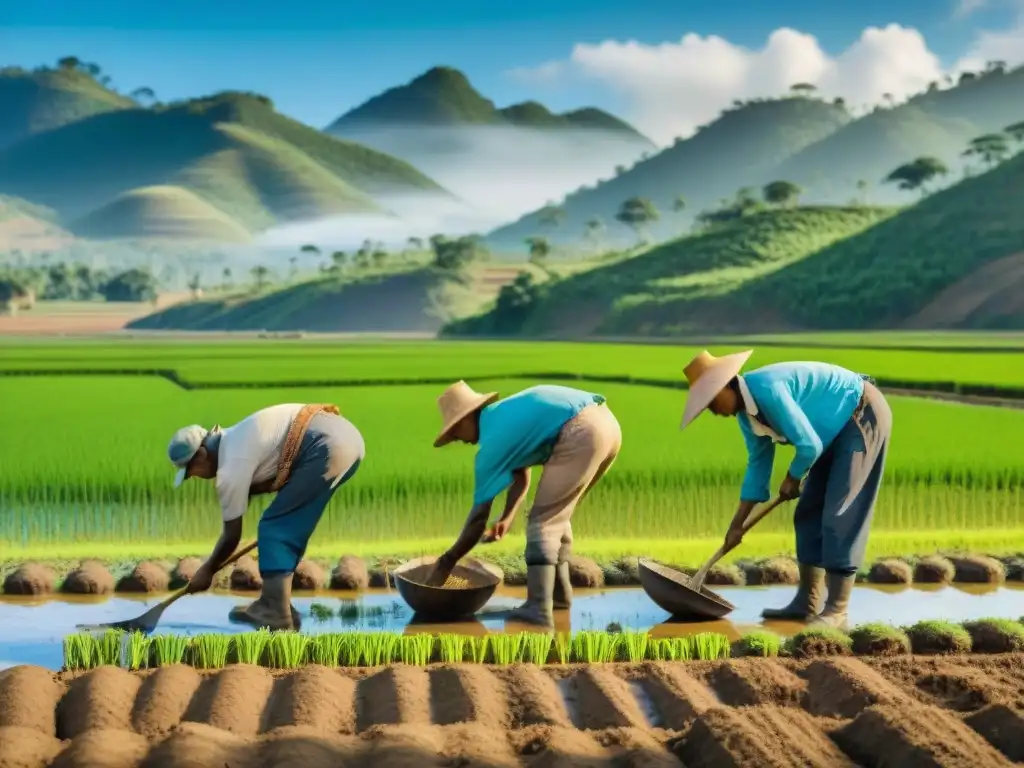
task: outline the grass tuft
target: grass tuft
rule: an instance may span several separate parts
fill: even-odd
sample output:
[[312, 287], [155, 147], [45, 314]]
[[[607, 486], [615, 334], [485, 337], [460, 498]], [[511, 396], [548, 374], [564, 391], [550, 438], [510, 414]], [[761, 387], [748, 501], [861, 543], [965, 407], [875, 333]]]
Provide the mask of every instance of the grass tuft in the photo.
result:
[[971, 652], [973, 643], [972, 637], [964, 627], [951, 622], [938, 620], [921, 621], [906, 629], [911, 645], [914, 654], [930, 655], [935, 654], [957, 654]]
[[858, 655], [889, 656], [905, 655], [911, 653], [911, 641], [906, 632], [900, 628], [882, 623], [869, 623], [855, 628], [850, 632], [851, 646], [852, 651]]
[[970, 635], [972, 642], [972, 651], [979, 653], [1007, 653], [1024, 651], [1024, 626], [1020, 622], [1009, 619], [989, 618], [975, 621], [964, 622], [963, 628]]
[[804, 629], [792, 637], [786, 642], [785, 647], [788, 653], [797, 658], [811, 658], [825, 656], [850, 655], [852, 651], [852, 641], [849, 635], [836, 628], [811, 626]]
[[732, 655], [739, 657], [775, 657], [779, 655], [783, 642], [780, 636], [772, 632], [760, 630], [756, 630], [743, 635], [732, 647]]

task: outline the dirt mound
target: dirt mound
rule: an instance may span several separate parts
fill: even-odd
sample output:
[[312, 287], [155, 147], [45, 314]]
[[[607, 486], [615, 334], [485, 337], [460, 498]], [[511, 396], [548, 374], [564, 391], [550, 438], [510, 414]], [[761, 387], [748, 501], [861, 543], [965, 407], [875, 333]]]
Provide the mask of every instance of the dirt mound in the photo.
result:
[[771, 558], [762, 562], [748, 565], [745, 569], [746, 583], [753, 586], [760, 585], [796, 585], [799, 581], [799, 568], [796, 562], [789, 558]]
[[168, 591], [170, 583], [170, 576], [167, 570], [162, 564], [151, 561], [144, 561], [137, 564], [130, 573], [121, 578], [117, 585], [117, 590], [122, 592], [145, 593], [159, 593]]
[[33, 729], [48, 736], [55, 737], [57, 733], [56, 716], [57, 705], [65, 691], [64, 685], [56, 681], [53, 673], [40, 667], [32, 666], [17, 666], [0, 672], [0, 727], [16, 727]]
[[757, 768], [796, 765], [812, 768], [836, 768], [854, 765], [816, 725], [812, 718], [801, 710], [785, 707], [760, 706], [747, 708], [739, 712], [729, 708], [713, 708], [699, 717], [686, 736], [676, 744], [673, 751], [688, 768]]
[[172, 665], [159, 668], [144, 678], [136, 695], [131, 717], [134, 730], [150, 739], [163, 738], [182, 721], [193, 697], [200, 685], [202, 679], [197, 671], [191, 667], [183, 665]]
[[834, 731], [831, 738], [856, 762], [863, 765], [887, 765], [902, 766], [927, 765], [939, 768], [972, 768], [979, 765], [994, 766], [1008, 766], [1013, 765], [990, 744], [956, 717], [938, 708], [924, 705], [904, 706], [876, 705], [865, 710], [850, 723]]
[[566, 679], [563, 691], [568, 709], [575, 725], [583, 729], [597, 729], [626, 726], [637, 727], [647, 727], [646, 717], [627, 681], [616, 674], [612, 668], [596, 665], [581, 668]]
[[670, 729], [680, 730], [691, 723], [704, 712], [720, 704], [714, 692], [705, 684], [689, 674], [686, 665], [661, 662], [659, 663], [646, 663], [640, 666], [638, 672], [641, 687], [649, 698], [658, 715], [661, 726]]
[[326, 582], [326, 576], [322, 567], [314, 562], [306, 560], [302, 560], [298, 565], [293, 575], [293, 589], [304, 591], [316, 591], [322, 589]]
[[605, 768], [611, 764], [607, 750], [599, 744], [591, 734], [571, 728], [556, 726], [532, 726], [512, 734], [513, 747], [526, 764], [534, 768], [568, 768], [578, 766], [582, 768]]
[[881, 584], [907, 584], [912, 583], [914, 575], [912, 567], [907, 562], [897, 559], [885, 559], [873, 563], [867, 575], [867, 582]]
[[202, 766], [233, 768], [259, 768], [257, 760], [257, 746], [254, 741], [209, 725], [191, 722], [182, 724], [171, 733], [169, 737], [152, 748], [139, 768], [198, 768]]
[[21, 565], [5, 577], [2, 592], [7, 595], [46, 595], [53, 593], [57, 580], [57, 575], [51, 568], [37, 563], [30, 562]]
[[175, 588], [179, 588], [187, 584], [192, 578], [204, 561], [198, 557], [186, 557], [179, 560], [172, 570], [171, 577], [171, 586]]
[[140, 676], [116, 667], [102, 666], [70, 681], [66, 692], [57, 708], [57, 736], [63, 739], [75, 738], [81, 734], [97, 729], [122, 730], [127, 731], [132, 730], [131, 717], [133, 706], [141, 684]]
[[1001, 704], [986, 707], [967, 717], [964, 721], [1010, 760], [1019, 763], [1024, 761], [1024, 716], [1020, 710]]
[[114, 590], [114, 578], [103, 562], [95, 560], [87, 560], [81, 562], [79, 566], [68, 574], [61, 586], [61, 591], [70, 594], [97, 595], [111, 594]]
[[553, 677], [537, 666], [524, 664], [501, 668], [494, 668], [492, 672], [495, 678], [503, 683], [508, 697], [509, 714], [513, 727], [518, 728], [533, 725], [547, 725], [570, 726], [570, 719], [563, 698]]
[[1000, 584], [1006, 581], [1005, 566], [999, 560], [983, 555], [968, 555], [951, 558], [955, 571], [955, 581], [962, 583]]
[[370, 582], [368, 569], [364, 560], [353, 555], [343, 555], [331, 574], [330, 588], [336, 590], [364, 590], [368, 587]]
[[321, 732], [340, 734], [355, 734], [356, 728], [357, 682], [334, 669], [317, 666], [309, 666], [275, 680], [263, 717], [262, 729], [268, 731], [281, 727], [295, 725]]
[[273, 678], [267, 669], [250, 665], [232, 665], [202, 680], [186, 710], [183, 720], [206, 724], [238, 735], [253, 736], [260, 732], [263, 713], [273, 685]]
[[301, 726], [285, 726], [265, 735], [257, 747], [259, 768], [288, 768], [295, 765], [304, 768], [335, 768], [339, 766], [360, 766], [359, 756], [363, 748], [362, 742], [355, 737], [322, 732], [317, 729]]
[[429, 682], [428, 672], [424, 668], [397, 666], [383, 669], [360, 682], [357, 693], [358, 699], [357, 725], [359, 732], [376, 725], [405, 724], [427, 724], [431, 722]]
[[972, 712], [994, 703], [1012, 701], [1015, 694], [1014, 687], [1002, 684], [987, 671], [954, 664], [940, 663], [935, 665], [933, 671], [918, 678], [916, 687], [930, 696], [939, 704], [947, 708], [963, 712]]
[[575, 555], [571, 555], [568, 559], [570, 582], [573, 586], [579, 588], [599, 588], [605, 585], [605, 575], [603, 569], [592, 559]]
[[731, 706], [768, 705], [793, 706], [803, 706], [807, 696], [807, 683], [777, 661], [770, 659], [740, 659], [718, 666], [711, 676], [712, 684], [721, 701]]
[[255, 559], [247, 555], [238, 560], [232, 570], [230, 580], [230, 585], [231, 589], [239, 591], [259, 591], [262, 587], [262, 579], [260, 575], [258, 565]]
[[62, 742], [50, 735], [45, 734], [35, 729], [16, 726], [0, 726], [0, 768], [48, 768], [63, 746]]
[[933, 584], [948, 584], [953, 581], [956, 569], [952, 562], [947, 558], [936, 555], [922, 557], [914, 566], [914, 582]]
[[811, 662], [802, 673], [808, 682], [807, 704], [810, 714], [829, 717], [852, 718], [869, 706], [880, 704], [899, 706], [911, 701], [910, 697], [890, 682], [878, 672], [857, 659], [842, 658]]
[[74, 738], [53, 762], [51, 768], [138, 768], [149, 751], [149, 744], [144, 736], [124, 731], [99, 729], [86, 732]]
[[488, 669], [480, 666], [458, 665], [432, 669], [430, 673], [430, 691], [433, 722], [442, 725], [461, 723], [480, 723], [492, 729], [504, 729], [509, 727], [512, 717], [509, 708], [509, 695], [503, 682]]

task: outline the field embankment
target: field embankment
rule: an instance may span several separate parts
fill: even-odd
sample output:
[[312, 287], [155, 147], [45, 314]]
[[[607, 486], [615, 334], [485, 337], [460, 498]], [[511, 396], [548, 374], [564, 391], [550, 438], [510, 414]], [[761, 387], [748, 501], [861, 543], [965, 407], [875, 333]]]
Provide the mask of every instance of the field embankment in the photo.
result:
[[1012, 733], [1023, 727], [1014, 694], [1024, 686], [1018, 655], [988, 658], [786, 661], [766, 658], [706, 663], [562, 667], [447, 665], [427, 668], [401, 665], [365, 670], [312, 667], [276, 673], [246, 664], [210, 673], [177, 666], [139, 673], [107, 667], [80, 674], [59, 675], [31, 666], [0, 671], [0, 745], [28, 768], [57, 764], [74, 768], [103, 764], [120, 768], [222, 764], [250, 768], [285, 768], [299, 759], [310, 768], [333, 766], [468, 765], [513, 766], [672, 766], [727, 765], [742, 768], [797, 765], [824, 768], [839, 766], [901, 764], [1010, 766], [1023, 757]]

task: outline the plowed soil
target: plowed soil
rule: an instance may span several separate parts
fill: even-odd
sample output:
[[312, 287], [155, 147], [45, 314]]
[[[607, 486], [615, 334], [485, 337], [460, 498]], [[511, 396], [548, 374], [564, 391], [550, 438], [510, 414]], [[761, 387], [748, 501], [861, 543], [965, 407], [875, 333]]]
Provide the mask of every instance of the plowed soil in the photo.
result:
[[223, 765], [231, 768], [430, 767], [659, 768], [666, 766], [758, 768], [872, 766], [1011, 766], [1024, 759], [1024, 653], [995, 656], [885, 659], [853, 658], [809, 661], [750, 659], [709, 663], [656, 663], [562, 667], [447, 665], [369, 669], [333, 669], [311, 666], [287, 673], [240, 665], [209, 673], [178, 666], [137, 673], [107, 667], [73, 675], [24, 666], [0, 672], [0, 768], [186, 768]]

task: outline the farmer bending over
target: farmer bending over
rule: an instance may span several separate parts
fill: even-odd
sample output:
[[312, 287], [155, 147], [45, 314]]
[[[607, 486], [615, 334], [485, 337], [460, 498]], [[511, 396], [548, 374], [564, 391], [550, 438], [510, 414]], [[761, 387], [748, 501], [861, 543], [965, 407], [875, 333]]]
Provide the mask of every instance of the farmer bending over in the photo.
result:
[[445, 582], [457, 562], [468, 554], [485, 533], [494, 498], [508, 488], [504, 512], [484, 538], [488, 542], [500, 540], [506, 534], [530, 485], [530, 467], [540, 465], [544, 467], [528, 520], [525, 556], [527, 567], [527, 602], [509, 613], [509, 618], [545, 626], [553, 625], [552, 608], [569, 608], [573, 596], [567, 561], [572, 549], [571, 517], [578, 502], [600, 479], [618, 456], [622, 438], [619, 424], [601, 395], [561, 386], [536, 386], [497, 402], [497, 393], [479, 394], [460, 380], [437, 398], [444, 426], [434, 444], [437, 448], [455, 440], [479, 446], [475, 460], [475, 488], [472, 508], [458, 541], [440, 557], [428, 583], [439, 587]]
[[247, 607], [237, 607], [230, 612], [230, 620], [273, 629], [298, 629], [299, 618], [290, 601], [293, 574], [324, 511], [335, 491], [355, 474], [365, 454], [364, 440], [354, 425], [340, 415], [335, 405], [283, 404], [262, 409], [225, 430], [216, 425], [209, 431], [198, 425], [187, 426], [173, 435], [168, 450], [169, 459], [178, 469], [174, 487], [191, 477], [215, 480], [223, 515], [223, 530], [212, 554], [199, 568], [187, 586], [190, 593], [208, 590], [215, 574], [238, 548], [242, 532], [242, 519], [252, 495], [276, 492], [276, 496], [264, 512], [258, 524], [258, 563], [263, 584], [260, 598]]
[[[706, 350], [693, 359], [683, 371], [690, 385], [681, 430], [706, 408], [718, 416], [737, 416], [749, 457], [738, 508], [726, 535], [727, 546], [735, 546], [743, 537], [742, 525], [756, 504], [768, 500], [775, 442], [794, 446], [796, 453], [778, 493], [785, 500], [799, 499], [794, 515], [800, 582], [796, 597], [784, 608], [763, 610], [764, 619], [800, 620], [842, 628], [846, 625], [848, 604], [857, 570], [863, 561], [873, 512], [881, 482], [892, 425], [892, 413], [884, 397], [868, 378], [833, 365], [813, 362], [777, 363], [739, 375], [752, 350], [715, 359]], [[823, 609], [823, 587], [827, 577], [828, 600]]]

